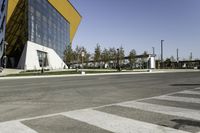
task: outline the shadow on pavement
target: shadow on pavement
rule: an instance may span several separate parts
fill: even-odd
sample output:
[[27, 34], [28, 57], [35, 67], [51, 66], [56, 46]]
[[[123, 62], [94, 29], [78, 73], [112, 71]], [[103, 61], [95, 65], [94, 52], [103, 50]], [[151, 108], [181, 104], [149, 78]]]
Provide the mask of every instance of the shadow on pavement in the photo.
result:
[[171, 86], [199, 86], [200, 88], [200, 84], [171, 84]]
[[176, 125], [172, 128], [178, 129], [184, 126], [191, 126], [196, 127], [200, 127], [200, 121], [189, 120], [179, 119], [175, 119], [170, 121], [176, 122]]

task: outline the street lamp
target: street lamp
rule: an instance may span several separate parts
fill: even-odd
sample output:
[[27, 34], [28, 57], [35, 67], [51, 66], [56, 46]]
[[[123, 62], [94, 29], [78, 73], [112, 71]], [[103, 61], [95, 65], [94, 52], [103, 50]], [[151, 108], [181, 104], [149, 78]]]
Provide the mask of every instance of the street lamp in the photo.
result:
[[117, 70], [120, 71], [120, 67], [119, 58], [119, 49], [117, 49]]
[[7, 60], [6, 52], [8, 43], [5, 41], [4, 42], [4, 58], [3, 56], [4, 62], [4, 68], [6, 68]]

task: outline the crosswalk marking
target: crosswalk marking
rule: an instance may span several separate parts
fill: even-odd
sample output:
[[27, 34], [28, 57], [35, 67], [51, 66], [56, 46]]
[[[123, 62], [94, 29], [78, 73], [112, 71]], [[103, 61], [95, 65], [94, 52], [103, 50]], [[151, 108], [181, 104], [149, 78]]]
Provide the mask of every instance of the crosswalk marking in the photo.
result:
[[[200, 98], [194, 98], [182, 96], [173, 96], [173, 94], [191, 94], [200, 95], [200, 91], [194, 91], [188, 90], [179, 92], [171, 93], [165, 95], [148, 98], [141, 99], [133, 101], [124, 102], [120, 103], [105, 105], [97, 107], [87, 108], [89, 109], [78, 110], [53, 114], [38, 116], [29, 118], [19, 119], [19, 120], [0, 123], [0, 133], [38, 133], [32, 129], [21, 123], [23, 121], [33, 120], [41, 118], [46, 118], [55, 116], [59, 115], [63, 115], [70, 118], [83, 122], [84, 122], [97, 127], [113, 132], [126, 133], [162, 133], [189, 133], [184, 131], [183, 131], [150, 123], [139, 121], [132, 119], [126, 118], [119, 116], [102, 112], [95, 110], [96, 109], [115, 105], [143, 110], [152, 112], [157, 113], [169, 115], [182, 117], [196, 120], [200, 120], [200, 111], [196, 110], [181, 108], [162, 105], [159, 105], [142, 102], [142, 101], [146, 100], [155, 99], [173, 101], [178, 102], [195, 103], [200, 104]], [[196, 89], [200, 89], [200, 88], [196, 88]]]
[[200, 111], [198, 110], [186, 109], [182, 108], [174, 107], [159, 105], [154, 104], [146, 103], [131, 101], [132, 102], [127, 102], [116, 104], [116, 105], [124, 107], [134, 108], [139, 109], [146, 111], [149, 111], [163, 114], [175, 116], [183, 117], [196, 120], [200, 120]]
[[70, 111], [72, 112], [63, 113], [64, 116], [77, 120], [88, 123], [89, 124], [106, 130], [117, 133], [189, 133], [187, 132], [170, 128], [157, 125], [139, 121], [127, 118], [122, 117], [115, 115], [102, 112], [90, 109], [84, 109], [86, 110]]
[[177, 92], [183, 94], [187, 94], [200, 95], [200, 92], [194, 91], [184, 91], [180, 92]]
[[26, 126], [20, 122], [18, 121], [12, 121], [14, 122], [9, 122], [1, 123], [0, 126], [0, 133], [37, 133], [37, 132]]
[[158, 96], [160, 97], [155, 97], [152, 99], [165, 100], [170, 101], [181, 102], [192, 103], [196, 103], [200, 104], [200, 99], [198, 98], [193, 98], [183, 97], [169, 96]]

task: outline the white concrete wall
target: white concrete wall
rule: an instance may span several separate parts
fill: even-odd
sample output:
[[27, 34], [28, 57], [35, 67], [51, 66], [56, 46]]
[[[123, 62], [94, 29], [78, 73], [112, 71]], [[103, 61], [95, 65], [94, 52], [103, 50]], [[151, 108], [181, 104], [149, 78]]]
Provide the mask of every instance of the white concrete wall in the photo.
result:
[[28, 41], [25, 47], [24, 48], [22, 55], [18, 64], [18, 68], [20, 69], [31, 70], [38, 70], [42, 68], [39, 66], [39, 62], [37, 52], [39, 50], [47, 53], [48, 62], [49, 66], [46, 68], [51, 69], [63, 69], [64, 67], [67, 68], [66, 64], [63, 61], [56, 52], [52, 49], [35, 43]]

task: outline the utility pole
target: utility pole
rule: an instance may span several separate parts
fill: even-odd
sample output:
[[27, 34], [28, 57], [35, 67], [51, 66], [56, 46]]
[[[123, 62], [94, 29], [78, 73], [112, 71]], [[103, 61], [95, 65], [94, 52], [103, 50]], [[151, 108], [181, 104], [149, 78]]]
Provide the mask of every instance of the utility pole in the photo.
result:
[[163, 44], [164, 40], [161, 40], [161, 67], [163, 70]]
[[178, 47], [176, 51], [177, 55], [177, 64], [179, 61], [179, 51]]
[[155, 54], [155, 47], [152, 47], [153, 53], [153, 57]]
[[193, 58], [193, 53], [191, 51], [190, 56], [190, 62]]

